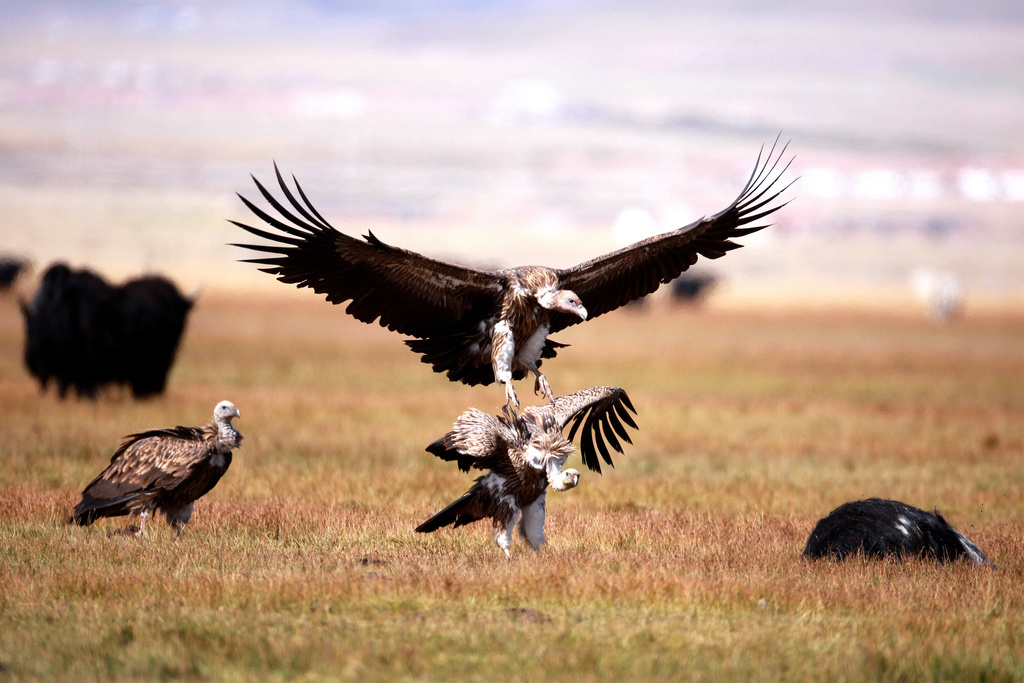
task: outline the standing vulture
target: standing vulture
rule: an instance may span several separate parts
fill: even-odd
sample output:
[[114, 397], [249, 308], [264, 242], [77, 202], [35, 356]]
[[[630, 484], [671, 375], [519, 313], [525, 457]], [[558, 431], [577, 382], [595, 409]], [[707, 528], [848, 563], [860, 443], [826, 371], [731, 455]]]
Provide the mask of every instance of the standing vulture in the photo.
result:
[[[555, 399], [551, 404], [527, 408], [520, 416], [506, 403], [502, 415], [495, 418], [474, 408], [467, 410], [456, 421], [453, 430], [427, 447], [427, 451], [447, 461], [455, 461], [463, 472], [473, 468], [490, 471], [478, 478], [468, 492], [416, 528], [416, 532], [431, 532], [448, 525], [457, 527], [485, 518], [491, 518], [495, 541], [508, 557], [513, 532], [516, 526], [534, 550], [539, 550], [544, 540], [545, 492], [548, 485], [558, 492], [576, 487], [580, 475], [576, 469], [561, 469], [574, 450], [571, 441], [581, 427], [581, 452], [583, 461], [591, 470], [601, 473], [598, 451], [605, 462], [612, 466], [608, 445], [621, 454], [620, 439], [632, 443], [622, 423], [637, 428], [629, 412], [636, 412], [623, 389], [611, 387], [593, 387]], [[568, 440], [561, 434], [568, 422], [573, 422]]]
[[221, 401], [215, 408], [212, 422], [202, 427], [178, 427], [149, 430], [128, 436], [112, 457], [110, 465], [84, 489], [81, 502], [75, 507], [72, 522], [82, 526], [89, 525], [98, 518], [140, 514], [140, 523], [137, 533], [145, 535], [148, 515], [155, 510], [161, 510], [168, 523], [180, 535], [192, 516], [195, 501], [211, 490], [227, 470], [232, 460], [232, 449], [239, 447], [243, 437], [233, 426], [232, 419], [241, 416], [238, 410], [230, 401]]
[[369, 232], [361, 240], [335, 230], [313, 206], [293, 176], [296, 194], [290, 189], [275, 164], [276, 179], [290, 208], [276, 198], [254, 177], [257, 188], [278, 216], [271, 215], [240, 195], [247, 208], [276, 231], [257, 228], [235, 221], [230, 222], [272, 244], [235, 244], [266, 255], [247, 260], [286, 283], [311, 288], [336, 304], [351, 300], [345, 311], [366, 324], [379, 320], [379, 325], [413, 338], [405, 343], [437, 372], [445, 372], [450, 380], [471, 384], [504, 383], [507, 404], [520, 405], [511, 381], [524, 378], [529, 371], [536, 376], [535, 391], [553, 400], [548, 382], [538, 369], [543, 359], [554, 357], [560, 345], [547, 335], [620, 307], [651, 292], [689, 268], [701, 255], [712, 260], [741, 245], [730, 240], [766, 227], [753, 224], [785, 205], [773, 203], [785, 189], [776, 187], [788, 165], [778, 168], [785, 145], [776, 156], [774, 144], [762, 164], [763, 148], [747, 185], [726, 209], [679, 229], [658, 235], [567, 269], [528, 265], [489, 272], [447, 263], [386, 244]]

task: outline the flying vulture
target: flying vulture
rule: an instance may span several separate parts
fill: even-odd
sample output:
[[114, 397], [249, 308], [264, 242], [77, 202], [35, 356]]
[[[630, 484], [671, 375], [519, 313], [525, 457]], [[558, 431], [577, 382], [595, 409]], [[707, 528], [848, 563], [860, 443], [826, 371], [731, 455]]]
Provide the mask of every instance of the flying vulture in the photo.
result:
[[818, 521], [807, 542], [803, 555], [809, 558], [831, 557], [840, 560], [858, 553], [871, 557], [883, 557], [926, 556], [944, 563], [966, 557], [976, 564], [992, 564], [976, 545], [955, 529], [937, 512], [930, 513], [899, 501], [871, 498], [843, 504]]
[[128, 436], [112, 457], [110, 465], [84, 489], [81, 502], [76, 506], [71, 521], [82, 526], [89, 525], [98, 518], [139, 514], [140, 518], [139, 528], [129, 527], [129, 531], [145, 535], [148, 515], [155, 510], [161, 510], [169, 524], [180, 536], [192, 515], [195, 501], [211, 490], [225, 473], [232, 462], [232, 449], [239, 447], [243, 437], [233, 426], [232, 419], [241, 416], [238, 410], [230, 401], [221, 401], [215, 408], [212, 422], [202, 427], [178, 427], [149, 430]]
[[437, 372], [445, 372], [450, 380], [473, 385], [497, 382], [505, 385], [506, 403], [520, 405], [511, 381], [524, 378], [529, 371], [536, 376], [535, 391], [553, 400], [549, 384], [539, 370], [542, 360], [554, 357], [561, 345], [547, 335], [613, 310], [650, 293], [694, 264], [700, 255], [713, 260], [740, 246], [731, 240], [766, 227], [753, 224], [785, 205], [774, 202], [787, 187], [778, 188], [778, 181], [789, 165], [779, 166], [785, 147], [777, 151], [775, 144], [765, 157], [761, 149], [752, 175], [738, 197], [723, 211], [681, 228], [649, 238], [565, 270], [530, 265], [489, 272], [444, 262], [384, 243], [369, 231], [361, 240], [337, 231], [316, 210], [293, 175], [294, 193], [274, 164], [277, 181], [289, 207], [253, 178], [261, 194], [278, 215], [274, 216], [239, 194], [245, 205], [274, 231], [230, 221], [251, 234], [269, 240], [271, 244], [234, 244], [264, 254], [246, 261], [263, 265], [262, 271], [275, 275], [280, 281], [312, 289], [334, 304], [350, 301], [345, 311], [366, 324], [379, 320], [379, 325], [413, 338], [404, 342]]
[[[591, 470], [600, 473], [601, 469], [598, 453], [607, 464], [613, 465], [608, 446], [621, 453], [621, 440], [632, 443], [622, 422], [637, 429], [630, 412], [636, 413], [626, 393], [618, 387], [593, 387], [554, 399], [553, 403], [528, 408], [519, 415], [506, 402], [502, 414], [496, 418], [474, 408], [467, 410], [456, 421], [453, 430], [427, 447], [427, 451], [447, 461], [456, 461], [460, 469], [467, 472], [472, 468], [487, 470], [464, 495], [417, 527], [416, 532], [428, 533], [445, 526], [457, 527], [485, 518], [491, 518], [495, 541], [508, 557], [513, 530], [518, 525], [522, 535], [534, 550], [539, 550], [544, 540], [545, 492], [548, 485], [558, 492], [577, 486], [580, 474], [576, 469], [562, 470], [566, 460], [574, 451], [571, 441], [580, 429], [582, 460]], [[563, 428], [572, 422], [568, 440], [563, 435]]]

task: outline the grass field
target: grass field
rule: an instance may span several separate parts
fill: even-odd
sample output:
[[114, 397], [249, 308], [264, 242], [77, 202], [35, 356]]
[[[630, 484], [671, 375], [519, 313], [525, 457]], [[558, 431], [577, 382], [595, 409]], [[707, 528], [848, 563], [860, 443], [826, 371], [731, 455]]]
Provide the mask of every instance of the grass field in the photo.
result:
[[[501, 390], [456, 386], [429, 372], [391, 333], [354, 322], [308, 293], [286, 293], [248, 300], [208, 291], [200, 298], [166, 396], [139, 404], [118, 393], [91, 404], [41, 395], [20, 366], [21, 325], [14, 300], [0, 298], [0, 680], [382, 680], [563, 680], [724, 678], [750, 680], [1020, 680], [1024, 675], [1024, 392], [1024, 316], [976, 311], [948, 327], [896, 312], [807, 313], [719, 308], [619, 312], [557, 336], [572, 347], [546, 369], [557, 394], [600, 383], [626, 387], [639, 413], [635, 443], [602, 477], [585, 471], [577, 490], [548, 496], [548, 543], [538, 556], [518, 540], [508, 561], [482, 524], [420, 536], [412, 528], [467, 489], [471, 478], [423, 451], [468, 406], [497, 411]], [[221, 484], [201, 502], [184, 539], [160, 525], [146, 539], [110, 538], [111, 519], [83, 529], [64, 524], [80, 490], [104, 466], [123, 434], [149, 427], [205, 423], [218, 399], [237, 403], [246, 441]], [[799, 555], [815, 521], [842, 502], [875, 495], [940, 510], [999, 566], [994, 570], [926, 562], [804, 562]]]
[[[1024, 681], [1024, 275], [1019, 186], [1024, 157], [1021, 14], [1009, 0], [976, 3], [694, 3], [460, 3], [435, 15], [412, 2], [374, 3], [71, 3], [43, 1], [0, 5], [0, 250], [30, 257], [39, 271], [58, 258], [119, 281], [145, 270], [167, 274], [186, 291], [204, 287], [165, 396], [141, 403], [115, 392], [93, 403], [41, 394], [21, 366], [21, 321], [13, 295], [0, 296], [0, 680], [945, 680]], [[776, 226], [714, 266], [724, 283], [709, 309], [621, 310], [555, 336], [573, 346], [544, 368], [557, 394], [603, 383], [626, 387], [639, 413], [635, 443], [601, 476], [585, 471], [577, 489], [548, 497], [548, 543], [538, 556], [517, 541], [508, 561], [483, 524], [418, 536], [413, 527], [466, 490], [473, 478], [423, 451], [468, 406], [497, 412], [502, 391], [453, 385], [424, 366], [391, 333], [353, 321], [307, 292], [293, 292], [240, 263], [239, 232], [225, 220], [252, 218], [233, 193], [256, 196], [248, 174], [270, 180], [274, 161], [298, 176], [320, 210], [339, 228], [467, 264], [569, 266], [625, 245], [611, 228], [624, 209], [642, 207], [661, 222], [713, 212], [733, 198], [763, 142], [792, 139], [794, 185]], [[222, 398], [239, 405], [245, 442], [224, 480], [201, 502], [184, 539], [159, 524], [145, 540], [107, 536], [120, 520], [79, 528], [64, 524], [83, 487], [104, 467], [124, 435], [144, 428], [204, 423]], [[807, 563], [799, 557], [814, 522], [844, 501], [887, 496], [942, 513], [997, 563], [997, 570], [921, 562]], [[907, 275], [917, 267], [958, 272], [967, 291], [967, 318], [938, 327], [910, 308]], [[964, 170], [1004, 184], [1002, 199], [965, 197], [956, 183]], [[524, 85], [552, 89], [556, 107], [538, 114], [512, 96]], [[858, 180], [880, 174], [900, 191], [880, 197], [859, 192]], [[823, 169], [844, 179], [839, 197], [811, 191]], [[906, 193], [910, 179], [937, 178], [938, 195]], [[755, 298], [772, 303], [786, 295], [815, 312], [752, 305]]]

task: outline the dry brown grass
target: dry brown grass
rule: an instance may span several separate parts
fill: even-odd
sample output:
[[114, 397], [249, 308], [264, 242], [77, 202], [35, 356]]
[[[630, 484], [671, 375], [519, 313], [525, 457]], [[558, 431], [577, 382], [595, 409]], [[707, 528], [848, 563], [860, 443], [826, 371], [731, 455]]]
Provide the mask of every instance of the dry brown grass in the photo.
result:
[[[93, 404], [41, 395], [20, 367], [20, 322], [12, 300], [0, 300], [0, 625], [0, 678], [419, 679], [669, 679], [1016, 680], [1024, 675], [1022, 452], [1024, 448], [1024, 316], [978, 313], [945, 328], [898, 312], [812, 314], [742, 310], [619, 312], [557, 336], [572, 345], [547, 371], [557, 392], [609, 383], [626, 387], [638, 409], [641, 429], [632, 446], [603, 477], [585, 473], [578, 490], [549, 496], [548, 544], [538, 557], [518, 543], [507, 561], [482, 525], [421, 536], [412, 527], [466, 489], [471, 479], [422, 451], [468, 405], [497, 410], [500, 390], [454, 386], [432, 374], [390, 333], [354, 322], [308, 293], [285, 293], [257, 301], [207, 292], [198, 304], [167, 396], [139, 404], [116, 392]], [[121, 435], [141, 428], [202, 421], [223, 397], [239, 404], [246, 441], [222, 484], [200, 502], [186, 539], [159, 528], [147, 539], [107, 538], [107, 520], [85, 530], [63, 524], [83, 485], [105, 464]], [[805, 563], [799, 556], [813, 522], [841, 502], [873, 495], [894, 497], [927, 509], [936, 506], [999, 565], [995, 571], [922, 562]]]

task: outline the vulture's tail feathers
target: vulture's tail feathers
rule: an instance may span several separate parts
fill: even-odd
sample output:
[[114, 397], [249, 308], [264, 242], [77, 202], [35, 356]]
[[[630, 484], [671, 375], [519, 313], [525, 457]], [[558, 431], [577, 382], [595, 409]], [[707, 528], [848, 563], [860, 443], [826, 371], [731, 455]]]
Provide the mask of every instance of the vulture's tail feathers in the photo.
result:
[[445, 373], [451, 381], [464, 383], [471, 386], [480, 385], [488, 385], [494, 382], [493, 370], [489, 364], [485, 365], [475, 365], [473, 356], [466, 352], [467, 336], [461, 333], [452, 335], [439, 335], [435, 337], [408, 339], [404, 343], [414, 352], [421, 355], [421, 362], [428, 364], [438, 373]]
[[[413, 352], [419, 354], [422, 362], [431, 366], [435, 372], [446, 374], [449, 380], [466, 384], [471, 386], [492, 384], [494, 380], [493, 371], [489, 363], [482, 365], [478, 363], [479, 353], [467, 351], [476, 341], [475, 335], [459, 332], [454, 334], [440, 335], [424, 338], [406, 339], [405, 343]], [[541, 353], [541, 360], [556, 357], [558, 349], [570, 346], [548, 339]], [[524, 379], [528, 371], [518, 366], [513, 373], [513, 380]]]
[[131, 514], [130, 503], [138, 496], [134, 494], [115, 498], [95, 498], [85, 493], [81, 502], [76, 506], [72, 517], [68, 522], [83, 526], [91, 525], [97, 518], [124, 516]]
[[477, 521], [484, 517], [478, 510], [477, 503], [471, 490], [418, 526], [414, 531], [422, 533], [429, 533], [443, 527], [450, 526], [454, 528]]

